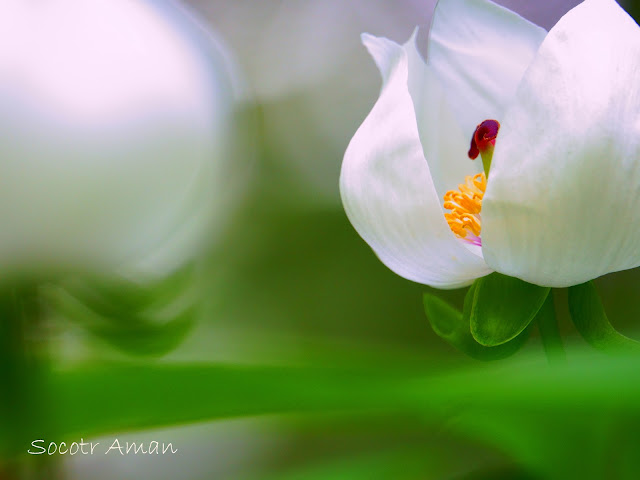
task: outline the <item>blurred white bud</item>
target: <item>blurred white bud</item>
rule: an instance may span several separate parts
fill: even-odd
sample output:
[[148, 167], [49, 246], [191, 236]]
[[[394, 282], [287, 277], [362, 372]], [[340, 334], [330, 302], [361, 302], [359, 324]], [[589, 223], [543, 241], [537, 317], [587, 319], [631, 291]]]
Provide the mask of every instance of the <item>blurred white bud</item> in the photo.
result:
[[8, 0], [0, 4], [0, 273], [34, 273], [67, 271], [98, 272], [132, 268], [151, 273], [166, 272], [178, 267], [205, 243], [221, 207], [217, 203], [225, 188], [233, 109], [235, 83], [224, 48], [179, 7], [171, 3], [137, 0]]

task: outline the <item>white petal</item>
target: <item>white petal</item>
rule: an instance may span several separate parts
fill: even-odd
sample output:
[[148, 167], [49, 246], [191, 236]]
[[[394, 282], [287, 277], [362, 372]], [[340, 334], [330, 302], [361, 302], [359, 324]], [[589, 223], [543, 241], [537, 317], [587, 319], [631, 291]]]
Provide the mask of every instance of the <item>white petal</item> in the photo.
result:
[[477, 125], [486, 119], [500, 120], [507, 105], [512, 98], [523, 74], [546, 35], [546, 31], [510, 11], [487, 0], [440, 0], [436, 7], [430, 33], [427, 60], [439, 77], [462, 129], [462, 133], [469, 141]]
[[442, 204], [444, 195], [448, 190], [457, 189], [459, 184], [464, 182], [465, 175], [473, 175], [482, 171], [482, 161], [471, 161], [468, 156], [469, 140], [464, 138], [450, 106], [447, 101], [439, 80], [431, 68], [425, 63], [416, 47], [416, 39], [418, 31], [417, 28], [412, 37], [404, 46], [407, 55], [409, 69], [408, 84], [414, 107], [420, 139], [433, 181], [439, 198]]
[[385, 38], [380, 37], [376, 37], [367, 33], [362, 33], [361, 38], [362, 42], [375, 62], [381, 74], [383, 82], [383, 88], [387, 83], [396, 63], [399, 59], [398, 44]]
[[[227, 181], [221, 173], [232, 105], [231, 81], [224, 65], [224, 51], [195, 23], [171, 2], [116, 0], [67, 0], [52, 2], [7, 2], [0, 5], [0, 223], [0, 268], [5, 272], [10, 269], [59, 269], [100, 270], [118, 268], [161, 250], [168, 264], [156, 265], [159, 270], [174, 268], [194, 254], [194, 245], [204, 242], [211, 218], [204, 213]], [[185, 248], [172, 248], [170, 257], [167, 242], [177, 242]]]
[[341, 196], [347, 215], [358, 232], [388, 267], [405, 278], [421, 283], [442, 288], [453, 288], [466, 285], [476, 278], [491, 272], [480, 258], [469, 251], [452, 234], [445, 220], [419, 140], [414, 109], [407, 85], [408, 65], [407, 55], [402, 47], [384, 39], [364, 35], [363, 39], [370, 51], [381, 52], [375, 61], [386, 68], [382, 73], [387, 80], [376, 104], [353, 138], [345, 154], [340, 179]]
[[497, 141], [489, 183], [483, 206], [483, 252], [489, 264], [499, 271], [541, 285], [561, 287], [580, 283], [607, 273], [640, 266], [640, 95], [637, 90], [640, 73], [640, 28], [613, 0], [587, 0], [564, 16], [546, 38], [518, 90], [514, 106], [507, 111]]

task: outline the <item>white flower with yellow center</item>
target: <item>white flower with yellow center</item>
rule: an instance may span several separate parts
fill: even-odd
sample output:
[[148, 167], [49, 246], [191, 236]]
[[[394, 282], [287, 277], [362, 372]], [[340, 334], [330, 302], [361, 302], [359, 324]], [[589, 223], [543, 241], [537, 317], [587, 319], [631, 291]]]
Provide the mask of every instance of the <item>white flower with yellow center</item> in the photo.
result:
[[[340, 181], [343, 204], [352, 224], [386, 265], [404, 278], [439, 288], [458, 288], [494, 271], [543, 286], [561, 287], [579, 284], [604, 274], [640, 266], [640, 27], [612, 0], [587, 0], [567, 13], [549, 32], [486, 0], [439, 0], [429, 35], [426, 63], [416, 49], [416, 34], [404, 45], [365, 34], [362, 39], [382, 73], [383, 85], [378, 101], [353, 138], [345, 154]], [[481, 162], [469, 160], [482, 153], [484, 168]]]

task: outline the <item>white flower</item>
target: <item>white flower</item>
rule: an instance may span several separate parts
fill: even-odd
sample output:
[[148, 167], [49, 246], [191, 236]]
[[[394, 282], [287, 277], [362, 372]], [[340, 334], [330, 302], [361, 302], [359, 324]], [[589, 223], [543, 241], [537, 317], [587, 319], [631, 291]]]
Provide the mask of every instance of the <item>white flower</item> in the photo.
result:
[[[343, 204], [352, 224], [386, 265], [404, 278], [436, 287], [453, 288], [466, 285], [494, 270], [542, 286], [562, 287], [581, 283], [604, 274], [640, 266], [640, 27], [612, 0], [586, 0], [566, 14], [548, 33], [510, 11], [484, 0], [439, 0], [430, 32], [426, 64], [415, 48], [415, 36], [403, 47], [386, 39], [363, 35], [363, 40], [381, 71], [384, 83], [378, 101], [353, 138], [345, 154], [340, 181]], [[469, 142], [477, 125], [490, 118], [501, 122], [485, 194], [476, 192], [475, 201], [481, 202], [481, 213], [472, 215], [479, 223], [479, 246], [454, 234], [445, 218], [444, 197], [470, 176], [482, 172], [482, 163], [468, 159]]]
[[0, 4], [0, 268], [3, 278], [11, 272], [72, 271], [100, 271], [135, 264], [142, 269], [170, 271], [188, 259], [207, 235], [215, 212], [215, 197], [228, 180], [223, 174], [227, 138], [233, 104], [233, 82], [224, 48], [181, 9], [170, 2], [135, 0], [51, 0], [27, 2], [9, 0]]

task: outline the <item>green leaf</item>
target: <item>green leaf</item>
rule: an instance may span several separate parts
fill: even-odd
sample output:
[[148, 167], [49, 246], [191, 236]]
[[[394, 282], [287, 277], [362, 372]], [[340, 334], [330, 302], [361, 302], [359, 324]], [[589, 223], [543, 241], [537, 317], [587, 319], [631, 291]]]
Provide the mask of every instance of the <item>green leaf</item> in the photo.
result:
[[[414, 370], [372, 366], [365, 368], [274, 367], [257, 366], [191, 365], [104, 366], [50, 373], [46, 397], [39, 396], [39, 405], [51, 409], [47, 418], [58, 423], [55, 441], [127, 431], [233, 417], [272, 414], [331, 414], [377, 418], [385, 412], [403, 417], [417, 415], [429, 425], [447, 424], [447, 428], [497, 446], [532, 471], [542, 468], [541, 478], [607, 478], [603, 470], [619, 451], [604, 448], [622, 432], [637, 437], [638, 424], [633, 422], [640, 414], [640, 383], [634, 380], [640, 367], [640, 356], [613, 357], [573, 351], [571, 363], [550, 369], [544, 358], [527, 356], [497, 364], [474, 364], [473, 368], [439, 368], [436, 373], [418, 365]], [[33, 422], [23, 426], [29, 438], [44, 438], [41, 421]], [[629, 456], [638, 453], [631, 447]]]
[[640, 413], [640, 383], [633, 381], [640, 366], [640, 357], [595, 357], [574, 352], [573, 363], [551, 369], [542, 358], [534, 359], [527, 357], [507, 363], [481, 364], [474, 368], [441, 369], [435, 374], [425, 367], [388, 369], [378, 366], [367, 368], [278, 367], [213, 364], [139, 365], [107, 365], [54, 372], [49, 375], [46, 387], [53, 419], [61, 436], [83, 434], [87, 436], [217, 419], [268, 414], [333, 412], [347, 413], [416, 412], [436, 418], [447, 418], [453, 409], [458, 412], [474, 407], [499, 414], [507, 409], [528, 413], [543, 402], [548, 412], [574, 411], [578, 401], [582, 412], [604, 412], [612, 407]]
[[65, 436], [82, 434], [86, 436], [195, 422], [206, 420], [279, 413], [293, 413], [367, 409], [374, 405], [389, 406], [389, 398], [394, 396], [392, 386], [397, 378], [406, 378], [408, 374], [381, 372], [375, 369], [351, 369], [213, 365], [111, 365], [54, 373], [50, 379], [48, 390], [51, 394], [59, 435]]
[[542, 306], [549, 293], [550, 288], [533, 285], [516, 278], [510, 277], [497, 273], [476, 280], [476, 287], [470, 317], [470, 327], [473, 337], [481, 344], [487, 346], [495, 346], [503, 344], [518, 336], [532, 321]]
[[46, 299], [68, 318], [77, 322], [98, 338], [129, 354], [156, 356], [165, 354], [175, 348], [192, 328], [198, 315], [199, 307], [197, 299], [193, 292], [195, 283], [192, 267], [188, 265], [166, 277], [146, 284], [142, 284], [120, 277], [67, 280], [62, 287], [52, 287], [45, 291]]
[[568, 300], [571, 317], [578, 331], [591, 346], [600, 350], [612, 353], [640, 353], [640, 343], [627, 337], [620, 333], [610, 324], [594, 284], [590, 282], [568, 288]]
[[88, 331], [122, 351], [129, 354], [151, 356], [161, 356], [178, 347], [186, 336], [193, 328], [197, 315], [197, 309], [194, 305], [173, 316], [170, 321], [162, 324], [156, 324], [150, 321], [146, 322], [142, 321], [140, 317], [123, 316], [122, 319], [131, 319], [130, 325], [114, 325], [109, 323], [93, 324], [87, 325]]
[[136, 314], [160, 308], [177, 300], [194, 285], [195, 271], [193, 264], [187, 264], [166, 276], [141, 283], [119, 276], [106, 277], [96, 276], [89, 278], [75, 278], [67, 280], [62, 284], [64, 290], [98, 315], [118, 321], [129, 322], [121, 317], [125, 314]]
[[[268, 480], [297, 480], [301, 479], [310, 480], [386, 480], [392, 478], [396, 480], [412, 480], [418, 478], [443, 478], [446, 471], [443, 460], [443, 452], [436, 452], [420, 444], [421, 449], [415, 446], [391, 451], [379, 451], [374, 453], [331, 460], [309, 465], [289, 471], [281, 472], [267, 477]], [[265, 476], [259, 475], [260, 480], [265, 480]], [[399, 470], [399, 465], [403, 466]]]
[[435, 333], [459, 350], [475, 359], [486, 361], [502, 359], [510, 356], [517, 352], [528, 339], [528, 330], [510, 341], [495, 347], [489, 347], [479, 344], [471, 334], [469, 320], [476, 286], [475, 282], [467, 293], [464, 303], [464, 313], [459, 311], [435, 295], [424, 293], [423, 298], [424, 308], [428, 319]]

